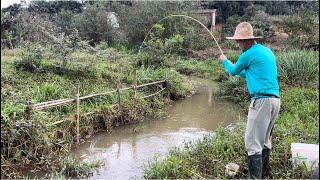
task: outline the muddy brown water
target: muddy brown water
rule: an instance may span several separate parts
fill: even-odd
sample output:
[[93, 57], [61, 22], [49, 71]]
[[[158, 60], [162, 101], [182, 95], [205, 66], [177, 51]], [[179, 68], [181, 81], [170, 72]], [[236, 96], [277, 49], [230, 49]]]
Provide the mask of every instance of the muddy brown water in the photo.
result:
[[168, 116], [164, 118], [147, 120], [137, 125], [130, 125], [114, 128], [112, 133], [100, 133], [95, 135], [84, 143], [78, 146], [71, 154], [84, 162], [101, 161], [105, 164], [97, 169], [90, 178], [95, 179], [139, 179], [143, 178], [143, 171], [150, 160], [156, 156], [164, 156], [169, 153], [170, 148], [183, 145], [184, 142], [195, 141], [210, 133], [214, 133], [215, 128], [220, 124], [225, 126], [237, 120], [240, 114], [236, 105], [217, 99], [214, 95], [217, 90], [217, 85], [208, 80], [202, 82], [196, 94], [191, 97], [181, 100], [175, 102], [167, 108]]

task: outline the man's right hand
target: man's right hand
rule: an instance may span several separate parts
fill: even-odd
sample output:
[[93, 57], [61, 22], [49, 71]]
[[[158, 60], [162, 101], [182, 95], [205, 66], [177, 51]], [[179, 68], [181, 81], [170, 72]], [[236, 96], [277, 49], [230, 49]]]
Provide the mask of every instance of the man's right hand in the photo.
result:
[[222, 53], [218, 59], [221, 63], [222, 62], [226, 59], [226, 56], [223, 54]]

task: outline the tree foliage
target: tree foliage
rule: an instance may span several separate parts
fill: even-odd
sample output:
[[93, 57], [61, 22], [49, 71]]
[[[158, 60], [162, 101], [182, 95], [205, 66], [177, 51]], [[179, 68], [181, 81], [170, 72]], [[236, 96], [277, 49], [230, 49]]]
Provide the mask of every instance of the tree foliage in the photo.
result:
[[[285, 15], [289, 18], [283, 21], [285, 31], [292, 35], [299, 34], [300, 39], [295, 42], [300, 43], [307, 47], [315, 43], [318, 38], [310, 38], [316, 35], [318, 23], [318, 3], [317, 1], [248, 1], [241, 2], [233, 1], [140, 1], [135, 0], [131, 1], [31, 1], [27, 8], [22, 4], [15, 4], [1, 10], [1, 41], [2, 45], [12, 48], [22, 44], [26, 41], [36, 42], [43, 41], [42, 33], [37, 31], [34, 25], [41, 25], [56, 36], [68, 36], [77, 31], [79, 36], [79, 41], [83, 40], [88, 41], [90, 45], [94, 46], [104, 41], [109, 46], [114, 46], [118, 44], [123, 44], [135, 47], [140, 45], [149, 29], [157, 22], [161, 19], [171, 14], [185, 14], [195, 17], [194, 11], [201, 9], [217, 9], [217, 15], [216, 19], [217, 23], [221, 22], [225, 24], [224, 36], [231, 35], [236, 24], [241, 21], [251, 21], [257, 34], [267, 37], [272, 36], [274, 32], [271, 21], [267, 18], [274, 15]], [[193, 29], [198, 26], [183, 18], [169, 18], [162, 22], [165, 32], [161, 35], [167, 38], [178, 33], [183, 34], [188, 43], [192, 48], [194, 38], [189, 38], [194, 36], [200, 31]], [[201, 16], [197, 16], [202, 22], [209, 23], [209, 19]], [[111, 17], [117, 21], [120, 27], [113, 27]], [[191, 37], [185, 36], [187, 33]], [[201, 47], [196, 45], [193, 47]]]
[[306, 7], [302, 7], [302, 8], [298, 10], [296, 14], [291, 15], [284, 18], [283, 21], [284, 28], [285, 28], [291, 37], [290, 42], [291, 43], [295, 46], [301, 48], [315, 48], [319, 49], [319, 15], [314, 13], [313, 11], [309, 11]]

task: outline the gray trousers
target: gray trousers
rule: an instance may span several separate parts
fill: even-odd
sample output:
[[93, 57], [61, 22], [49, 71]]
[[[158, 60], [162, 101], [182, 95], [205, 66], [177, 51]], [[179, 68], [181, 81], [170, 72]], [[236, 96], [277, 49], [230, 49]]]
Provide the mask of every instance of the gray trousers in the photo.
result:
[[261, 98], [259, 99], [252, 99], [250, 105], [248, 115], [248, 119], [246, 127], [245, 136], [245, 146], [249, 156], [257, 154], [261, 154], [264, 148], [272, 149], [271, 136], [272, 130], [276, 119], [279, 113], [280, 107], [280, 99], [276, 98]]

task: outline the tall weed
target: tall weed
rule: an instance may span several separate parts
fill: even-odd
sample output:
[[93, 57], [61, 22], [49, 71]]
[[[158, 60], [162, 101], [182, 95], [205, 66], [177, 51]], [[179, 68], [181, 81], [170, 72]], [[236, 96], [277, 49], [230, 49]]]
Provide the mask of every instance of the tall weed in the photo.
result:
[[282, 52], [277, 55], [278, 59], [278, 69], [281, 83], [283, 83], [287, 85], [294, 86], [306, 87], [310, 85], [315, 85], [318, 83], [319, 61], [318, 62], [319, 56], [319, 52], [317, 51], [311, 51], [293, 50], [295, 51]]

